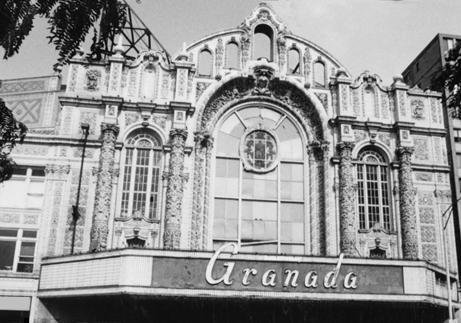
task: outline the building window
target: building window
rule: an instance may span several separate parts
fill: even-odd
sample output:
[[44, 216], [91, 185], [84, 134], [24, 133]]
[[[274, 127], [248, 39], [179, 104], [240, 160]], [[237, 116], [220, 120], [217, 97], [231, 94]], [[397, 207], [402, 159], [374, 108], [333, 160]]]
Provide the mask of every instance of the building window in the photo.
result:
[[232, 41], [233, 42], [229, 42], [226, 46], [226, 68], [233, 69], [239, 69], [240, 65], [239, 60], [240, 60], [239, 53], [239, 49], [238, 44]]
[[0, 228], [0, 271], [4, 270], [16, 272], [33, 272], [33, 267], [35, 250], [37, 231], [24, 229]]
[[447, 47], [448, 50], [450, 50], [454, 48], [456, 44], [456, 43], [455, 39], [446, 39]]
[[121, 177], [123, 180], [122, 186], [121, 207], [121, 217], [129, 217], [153, 219], [158, 219], [160, 205], [160, 174], [162, 158], [161, 157], [161, 146], [160, 142], [154, 134], [143, 129], [134, 132], [127, 141], [124, 152], [124, 162], [123, 173]]
[[301, 73], [300, 70], [300, 55], [299, 51], [295, 48], [291, 48], [288, 52], [288, 73], [291, 74], [298, 75]]
[[212, 75], [213, 59], [211, 52], [207, 49], [203, 49], [199, 54], [198, 65], [198, 75], [200, 76], [204, 76], [209, 77]]
[[30, 166], [16, 166], [13, 171], [13, 175], [10, 180], [0, 184], [0, 207], [35, 209], [41, 209], [43, 204], [45, 177], [44, 167]]
[[304, 180], [305, 174], [304, 145], [299, 131], [295, 124], [287, 114], [266, 107], [252, 106], [239, 109], [230, 114], [221, 125], [217, 137], [214, 186], [214, 207], [213, 240], [214, 248], [218, 248], [223, 244], [229, 242], [241, 242], [243, 252], [303, 254], [305, 249], [305, 225]]
[[314, 86], [319, 87], [325, 87], [326, 85], [326, 71], [324, 62], [318, 61], [314, 63], [314, 76], [313, 74], [314, 80]]
[[258, 60], [264, 58], [269, 62], [273, 61], [273, 32], [272, 28], [264, 24], [260, 24], [255, 28], [254, 33], [254, 44], [253, 55], [254, 59]]
[[392, 227], [390, 209], [389, 173], [387, 164], [381, 154], [373, 150], [365, 150], [359, 154], [357, 168], [358, 190], [359, 227], [359, 229], [366, 230], [371, 229], [377, 225], [386, 230], [391, 231]]

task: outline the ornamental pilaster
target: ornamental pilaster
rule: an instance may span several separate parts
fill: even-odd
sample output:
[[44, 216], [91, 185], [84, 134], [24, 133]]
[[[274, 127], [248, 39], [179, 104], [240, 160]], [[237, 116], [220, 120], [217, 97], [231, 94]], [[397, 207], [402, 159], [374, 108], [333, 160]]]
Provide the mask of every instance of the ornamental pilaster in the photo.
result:
[[415, 189], [413, 184], [413, 180], [411, 162], [411, 157], [414, 151], [414, 147], [408, 147], [402, 146], [397, 149], [397, 153], [399, 157], [400, 164], [399, 175], [399, 190], [400, 212], [403, 259], [418, 259], [418, 242], [417, 223], [415, 205]]
[[107, 240], [109, 229], [109, 225], [110, 209], [113, 183], [115, 147], [117, 136], [119, 132], [119, 128], [117, 125], [109, 123], [102, 123], [101, 128], [101, 136], [102, 142], [101, 151], [99, 159], [99, 168], [97, 173], [97, 177], [95, 201], [94, 212], [92, 221], [91, 238], [91, 250], [103, 250], [107, 248]]
[[211, 150], [213, 139], [210, 133], [206, 131], [199, 131], [194, 134], [195, 147], [194, 151], [195, 155], [194, 163], [193, 204], [191, 230], [191, 245], [192, 249], [197, 250], [202, 247], [202, 232], [204, 225], [203, 211], [205, 183], [209, 174], [207, 176], [206, 166], [207, 162], [206, 158], [207, 154], [207, 150]]
[[185, 176], [183, 171], [184, 169], [184, 164], [185, 144], [187, 137], [187, 131], [184, 129], [172, 129], [170, 133], [171, 150], [169, 163], [168, 182], [166, 197], [165, 229], [164, 234], [164, 249], [179, 249], [180, 245], [181, 229], [181, 214], [184, 189], [184, 182]]
[[357, 256], [356, 241], [356, 235], [357, 231], [355, 213], [355, 198], [354, 171], [352, 160], [352, 151], [354, 147], [354, 142], [340, 142], [337, 146], [337, 150], [340, 158], [339, 171], [339, 206], [340, 212], [340, 250], [347, 256]]

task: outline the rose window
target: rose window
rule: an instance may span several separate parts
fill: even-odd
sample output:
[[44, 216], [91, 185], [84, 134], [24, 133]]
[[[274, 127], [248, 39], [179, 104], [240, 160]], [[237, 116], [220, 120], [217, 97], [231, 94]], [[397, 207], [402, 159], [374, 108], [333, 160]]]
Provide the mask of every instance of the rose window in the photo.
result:
[[277, 154], [277, 144], [275, 138], [268, 132], [264, 130], [256, 130], [251, 132], [245, 137], [243, 145], [243, 158], [247, 166], [252, 169], [256, 171], [267, 171], [271, 169], [275, 166]]

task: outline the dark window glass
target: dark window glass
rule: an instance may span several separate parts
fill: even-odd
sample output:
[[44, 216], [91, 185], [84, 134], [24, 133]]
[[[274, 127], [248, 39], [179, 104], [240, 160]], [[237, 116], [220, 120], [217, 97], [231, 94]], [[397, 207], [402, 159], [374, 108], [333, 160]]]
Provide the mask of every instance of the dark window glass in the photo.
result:
[[15, 249], [16, 242], [14, 241], [1, 241], [0, 239], [0, 270], [13, 270], [13, 265]]
[[17, 235], [17, 230], [13, 229], [0, 229], [0, 236], [7, 237], [16, 237]]
[[272, 49], [273, 45], [272, 41], [273, 37], [273, 30], [268, 26], [263, 24], [259, 25], [255, 28], [254, 35], [254, 59], [266, 58], [269, 62], [273, 60], [273, 56]]

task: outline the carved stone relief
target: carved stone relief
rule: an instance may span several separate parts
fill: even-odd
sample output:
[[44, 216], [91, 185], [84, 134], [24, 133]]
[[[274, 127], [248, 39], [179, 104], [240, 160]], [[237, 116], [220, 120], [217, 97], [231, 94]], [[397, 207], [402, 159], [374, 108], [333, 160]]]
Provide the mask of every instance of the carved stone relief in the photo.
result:
[[415, 99], [411, 101], [411, 104], [412, 118], [418, 120], [424, 120], [425, 118], [425, 108], [423, 100]]

